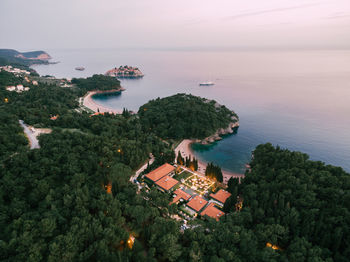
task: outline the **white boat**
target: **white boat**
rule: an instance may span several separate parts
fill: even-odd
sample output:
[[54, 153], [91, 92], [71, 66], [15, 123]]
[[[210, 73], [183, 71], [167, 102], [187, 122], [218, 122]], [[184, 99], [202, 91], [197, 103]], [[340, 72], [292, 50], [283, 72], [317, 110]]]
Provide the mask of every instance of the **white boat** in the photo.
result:
[[86, 69], [83, 67], [76, 67], [75, 70], [80, 71], [84, 71]]
[[214, 85], [214, 82], [208, 81], [207, 82], [203, 82], [198, 85], [202, 86], [210, 86]]

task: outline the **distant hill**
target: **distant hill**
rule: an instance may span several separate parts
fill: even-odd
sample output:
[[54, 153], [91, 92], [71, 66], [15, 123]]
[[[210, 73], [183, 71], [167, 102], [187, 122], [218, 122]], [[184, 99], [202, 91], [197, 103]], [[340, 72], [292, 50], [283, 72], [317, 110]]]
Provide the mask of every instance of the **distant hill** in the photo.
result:
[[0, 65], [9, 64], [17, 64], [29, 66], [33, 64], [48, 64], [51, 57], [50, 55], [43, 51], [21, 52], [18, 51], [13, 49], [0, 49]]

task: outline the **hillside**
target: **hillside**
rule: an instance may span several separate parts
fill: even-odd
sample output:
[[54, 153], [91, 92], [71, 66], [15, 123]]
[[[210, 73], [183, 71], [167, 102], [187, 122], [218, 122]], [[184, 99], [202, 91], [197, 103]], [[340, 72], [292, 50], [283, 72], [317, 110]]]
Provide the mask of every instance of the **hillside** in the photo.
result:
[[0, 65], [12, 64], [16, 64], [29, 66], [33, 64], [47, 64], [50, 59], [51, 59], [50, 55], [43, 51], [21, 52], [18, 51], [13, 49], [0, 49]]
[[[105, 115], [91, 117], [88, 113], [75, 111], [78, 95], [95, 86], [102, 79], [96, 78], [71, 89], [41, 84], [20, 95], [0, 87], [0, 121], [7, 124], [0, 125], [0, 230], [0, 261], [7, 261], [213, 261], [330, 261], [348, 261], [349, 256], [350, 216], [350, 175], [340, 168], [309, 160], [307, 154], [274, 147], [270, 144], [260, 145], [255, 149], [250, 170], [241, 184], [231, 180], [228, 190], [232, 195], [229, 206], [225, 204], [226, 214], [218, 221], [197, 219], [188, 223], [190, 227], [181, 231], [182, 222], [173, 219], [177, 209], [175, 205], [169, 206], [169, 196], [155, 189], [137, 191], [137, 186], [128, 180], [137, 168], [144, 164], [151, 151], [158, 163], [171, 162], [175, 157], [169, 145], [160, 140], [156, 132], [162, 131], [155, 126], [149, 130], [150, 119], [155, 118], [159, 126], [177, 128], [170, 121], [173, 117], [186, 131], [192, 120], [197, 126], [191, 132], [195, 134], [214, 121], [213, 129], [230, 121], [237, 116], [225, 107], [219, 107], [215, 102], [189, 95], [180, 94], [167, 98], [153, 100], [140, 108], [140, 117], [128, 115]], [[31, 125], [51, 128], [53, 133], [39, 137], [41, 148], [30, 150], [22, 129], [18, 124], [18, 118]], [[0, 74], [0, 84], [15, 81], [8, 73]], [[244, 205], [238, 213], [235, 206], [238, 195]], [[136, 237], [132, 248], [126, 246], [131, 236]], [[49, 117], [53, 115], [60, 115], [54, 122]], [[142, 112], [150, 112], [146, 117]], [[6, 96], [9, 102], [3, 102]]]

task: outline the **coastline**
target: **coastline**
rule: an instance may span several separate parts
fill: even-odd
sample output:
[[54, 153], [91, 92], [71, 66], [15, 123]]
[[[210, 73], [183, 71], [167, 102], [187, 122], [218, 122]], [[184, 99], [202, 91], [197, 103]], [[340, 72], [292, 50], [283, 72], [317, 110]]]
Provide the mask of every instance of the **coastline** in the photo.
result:
[[[195, 157], [195, 155], [192, 149], [191, 148], [191, 144], [196, 142], [196, 140], [186, 139], [185, 139], [176, 147], [175, 152], [176, 158], [180, 150], [182, 157], [186, 158], [190, 156]], [[224, 170], [222, 170], [223, 178], [223, 183], [226, 184], [231, 177], [242, 179], [240, 178], [244, 178], [245, 175]], [[208, 163], [199, 159], [198, 160], [198, 168], [197, 172], [204, 175], [205, 174], [205, 170]]]
[[110, 93], [123, 91], [126, 90], [122, 88], [118, 89], [105, 91], [89, 91], [82, 99], [82, 105], [88, 108], [96, 113], [98, 112], [102, 113], [121, 114], [122, 114], [123, 110], [121, 109], [114, 109], [103, 106], [97, 103], [93, 100], [92, 96], [96, 94]]
[[220, 128], [212, 135], [205, 138], [201, 140], [198, 139], [194, 141], [203, 145], [207, 145], [223, 139], [222, 136], [234, 133], [234, 129], [239, 127], [239, 122], [237, 118], [232, 118], [232, 120], [236, 120], [236, 122], [230, 122], [228, 126], [225, 128]]

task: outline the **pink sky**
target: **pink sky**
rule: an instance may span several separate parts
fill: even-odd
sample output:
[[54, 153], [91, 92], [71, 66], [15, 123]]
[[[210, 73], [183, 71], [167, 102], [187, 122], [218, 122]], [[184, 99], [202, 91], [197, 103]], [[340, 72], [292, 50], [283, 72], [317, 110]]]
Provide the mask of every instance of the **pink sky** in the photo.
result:
[[29, 48], [40, 47], [44, 48], [117, 47], [178, 47], [197, 46], [201, 47], [222, 46], [312, 46], [348, 47], [350, 43], [350, 0], [216, 0], [179, 0], [175, 1], [157, 0], [124, 1], [108, 0], [62, 0], [58, 1], [42, 0], [1, 0], [0, 7], [0, 24], [2, 35], [0, 39], [0, 47]]

